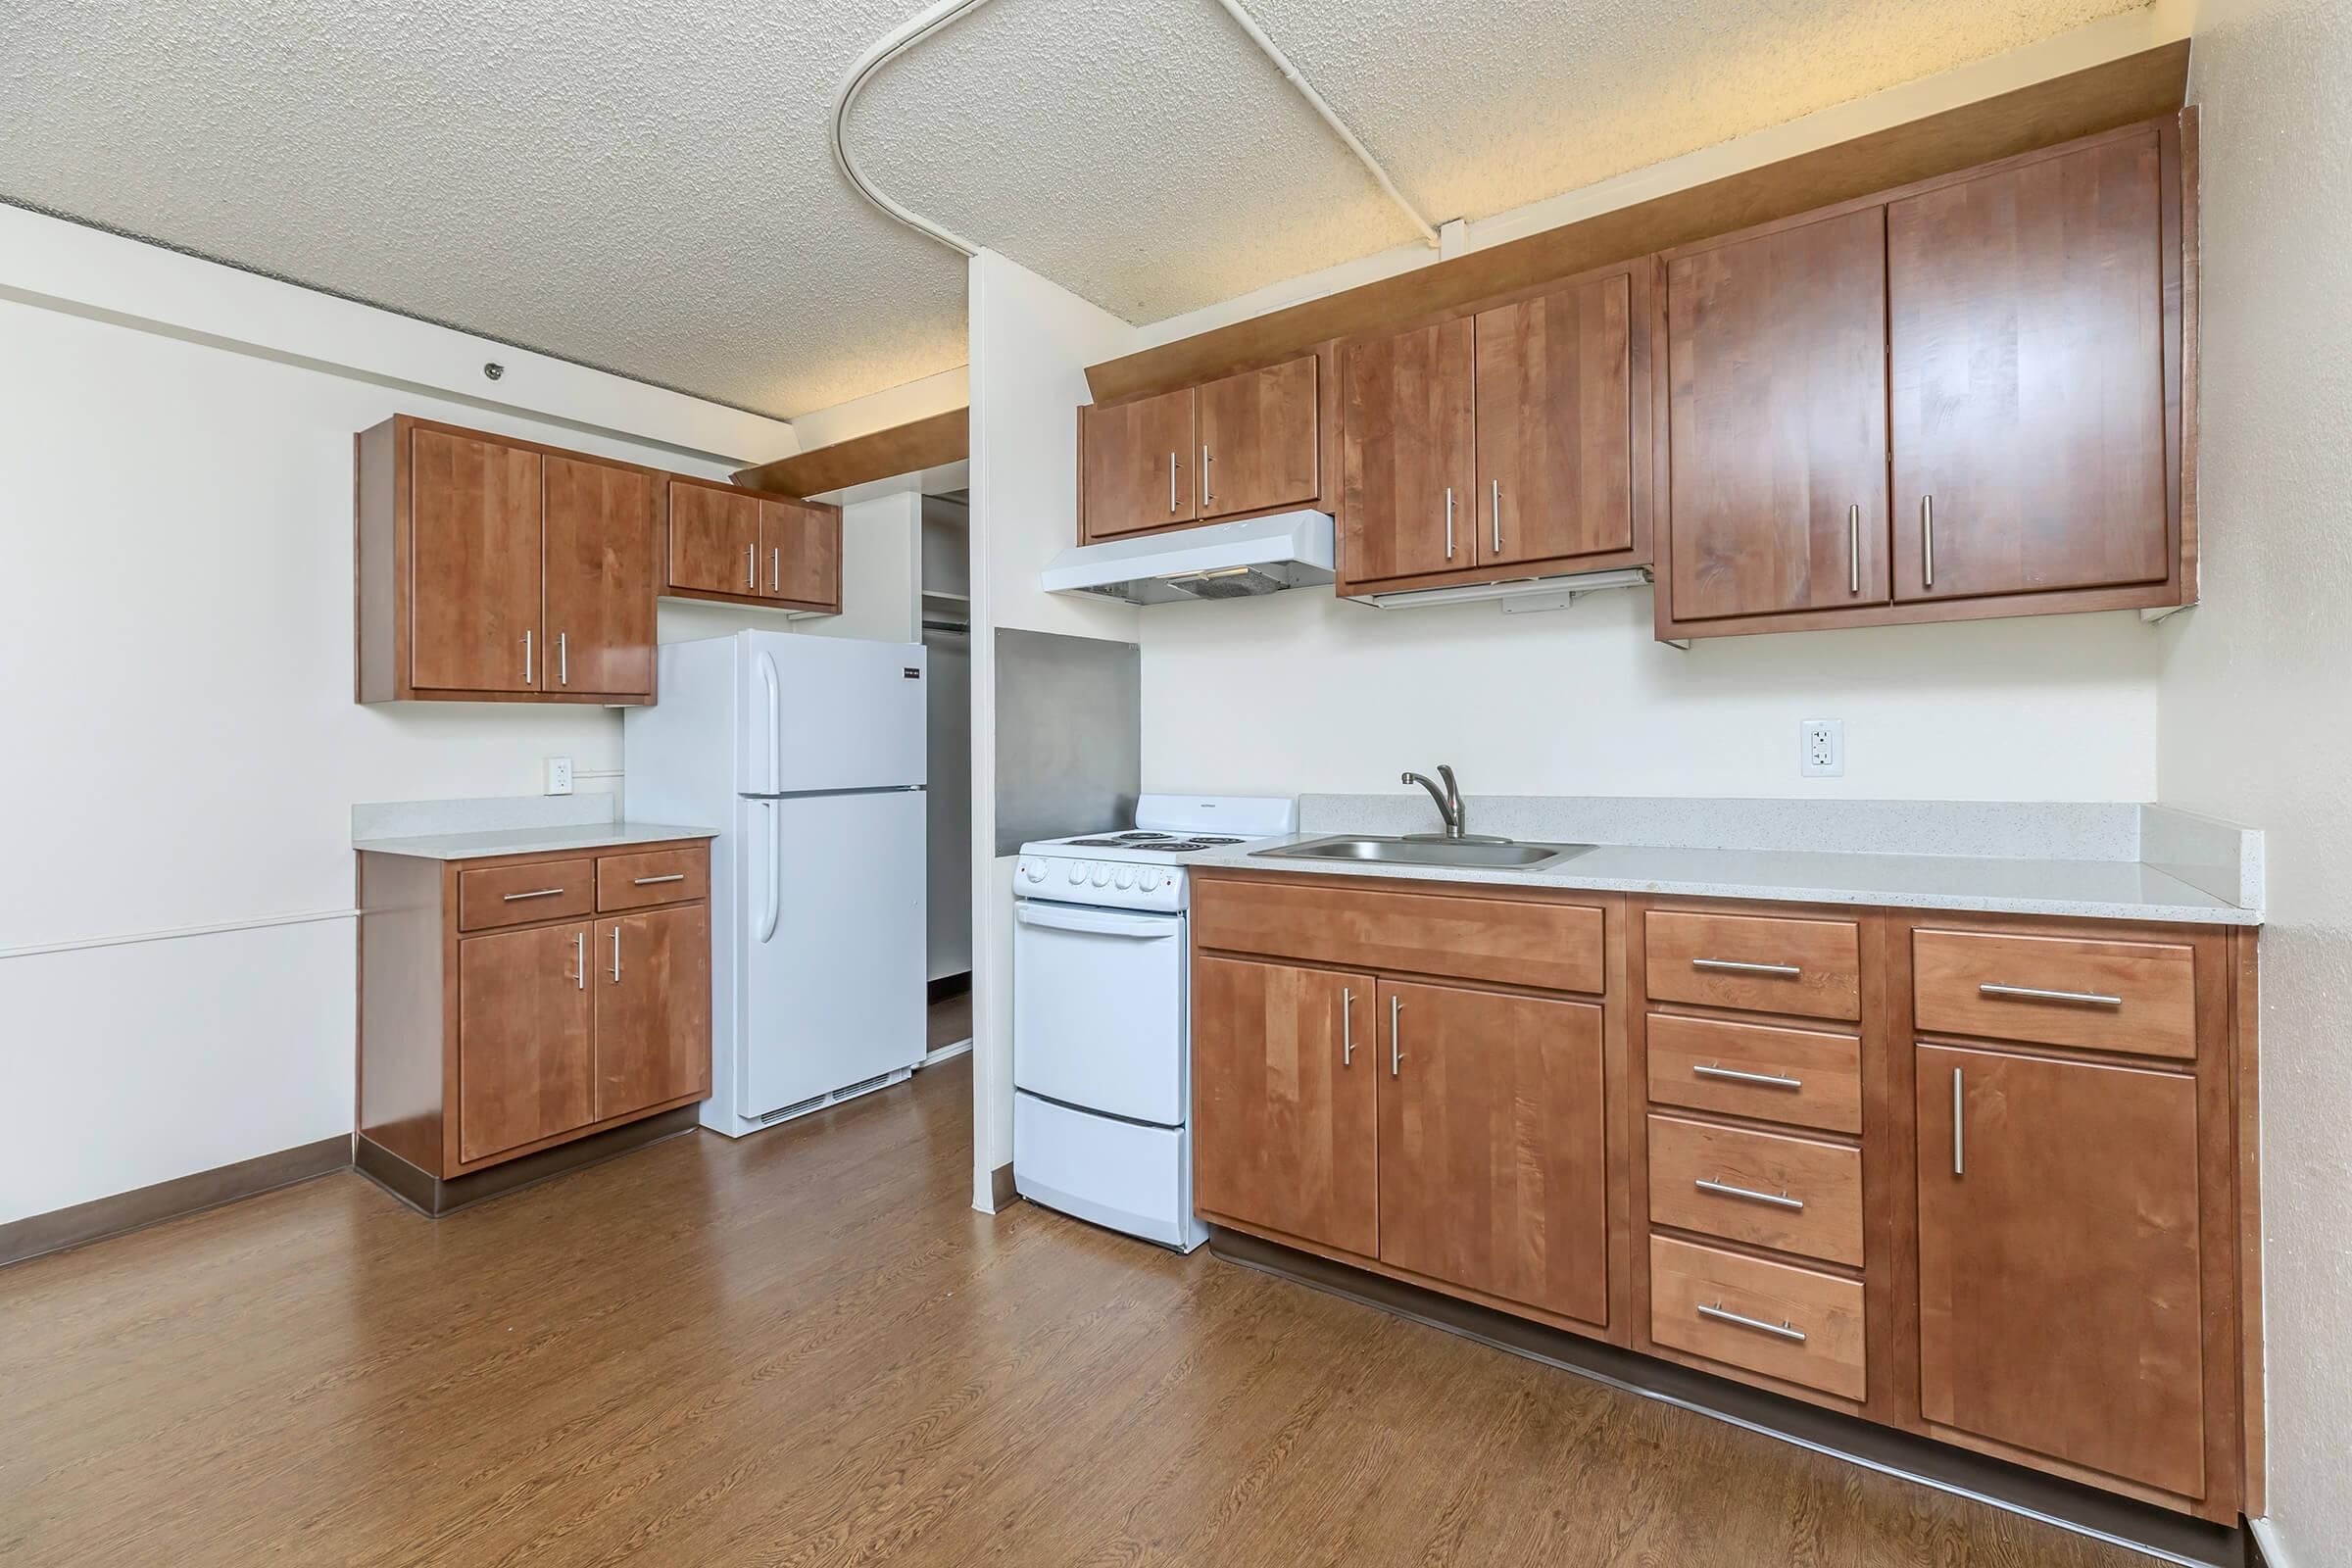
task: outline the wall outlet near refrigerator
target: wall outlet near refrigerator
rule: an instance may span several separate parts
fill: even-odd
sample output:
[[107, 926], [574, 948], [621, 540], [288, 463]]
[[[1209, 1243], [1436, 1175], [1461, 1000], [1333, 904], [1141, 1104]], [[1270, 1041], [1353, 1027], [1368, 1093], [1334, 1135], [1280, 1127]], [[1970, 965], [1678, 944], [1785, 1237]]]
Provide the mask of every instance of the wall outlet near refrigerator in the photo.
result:
[[1842, 721], [1838, 719], [1808, 719], [1800, 721], [1800, 775], [1807, 777], [1838, 777], [1844, 774], [1844, 760]]
[[548, 796], [566, 796], [573, 793], [573, 761], [569, 757], [545, 758], [544, 778], [544, 794]]

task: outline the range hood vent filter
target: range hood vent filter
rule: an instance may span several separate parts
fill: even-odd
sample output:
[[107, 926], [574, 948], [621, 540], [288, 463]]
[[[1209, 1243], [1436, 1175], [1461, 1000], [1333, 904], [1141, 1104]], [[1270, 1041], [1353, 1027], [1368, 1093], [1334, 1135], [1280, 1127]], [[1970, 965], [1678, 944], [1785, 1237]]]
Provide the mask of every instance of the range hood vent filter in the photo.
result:
[[1061, 552], [1040, 577], [1047, 591], [1087, 594], [1140, 605], [1260, 597], [1295, 587], [1330, 584], [1333, 580], [1333, 518], [1323, 512], [1300, 511], [1072, 548]]

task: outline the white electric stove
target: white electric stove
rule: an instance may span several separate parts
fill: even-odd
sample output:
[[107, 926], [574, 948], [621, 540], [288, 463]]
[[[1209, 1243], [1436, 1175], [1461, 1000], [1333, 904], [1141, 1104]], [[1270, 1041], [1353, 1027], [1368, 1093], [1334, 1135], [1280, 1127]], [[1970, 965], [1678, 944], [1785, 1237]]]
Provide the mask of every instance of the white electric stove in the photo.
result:
[[1206, 1228], [1193, 1215], [1190, 1133], [1189, 899], [1184, 857], [1205, 850], [1245, 850], [1296, 832], [1296, 804], [1291, 799], [1147, 795], [1139, 803], [1135, 829], [1024, 844], [1015, 868], [1014, 1077], [1014, 1175], [1016, 1190], [1036, 1202], [1185, 1251], [1206, 1240]]

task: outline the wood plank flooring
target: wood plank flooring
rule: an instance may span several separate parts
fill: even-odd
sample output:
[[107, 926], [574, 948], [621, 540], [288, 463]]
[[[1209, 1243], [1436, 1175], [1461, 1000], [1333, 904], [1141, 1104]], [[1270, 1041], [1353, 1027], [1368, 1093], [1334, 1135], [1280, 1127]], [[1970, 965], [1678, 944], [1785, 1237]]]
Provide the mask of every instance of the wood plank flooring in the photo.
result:
[[1025, 1204], [992, 1220], [969, 1210], [968, 1057], [742, 1144], [697, 1133], [432, 1223], [348, 1172], [0, 1272], [0, 1560], [10, 1564], [1389, 1564], [2116, 1568], [2148, 1560], [1619, 1392], [1200, 1253], [1185, 1259]]

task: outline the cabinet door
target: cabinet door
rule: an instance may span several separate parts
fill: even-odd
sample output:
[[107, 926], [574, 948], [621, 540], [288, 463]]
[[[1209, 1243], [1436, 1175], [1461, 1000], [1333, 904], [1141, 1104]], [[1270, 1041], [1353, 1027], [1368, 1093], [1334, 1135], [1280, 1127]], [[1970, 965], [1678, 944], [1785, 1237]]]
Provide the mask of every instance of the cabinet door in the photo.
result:
[[1198, 1207], [1360, 1255], [1375, 1256], [1379, 1243], [1375, 1159], [1377, 1047], [1374, 1025], [1374, 981], [1368, 976], [1203, 956], [1193, 964], [1193, 1031], [1195, 1200]]
[[1204, 519], [1311, 501], [1319, 495], [1317, 360], [1310, 355], [1276, 366], [1227, 376], [1198, 388], [1200, 466], [1198, 515]]
[[410, 501], [412, 525], [411, 684], [419, 690], [536, 691], [545, 662], [539, 646], [542, 607], [541, 539], [541, 459], [539, 454], [438, 430], [413, 430]]
[[592, 928], [582, 922], [466, 938], [459, 943], [459, 1128], [461, 1160], [470, 1162], [585, 1125], [593, 1116], [591, 1011], [584, 970]]
[[673, 482], [669, 486], [669, 510], [667, 582], [674, 589], [757, 596], [764, 579], [757, 567], [760, 544], [760, 501], [754, 494]]
[[1083, 505], [1083, 531], [1086, 538], [1099, 539], [1195, 519], [1195, 391], [1186, 389], [1106, 407], [1088, 406], [1081, 410]]
[[657, 546], [656, 482], [652, 474], [552, 455], [546, 458], [544, 536], [547, 656], [542, 665], [546, 690], [597, 695], [650, 697], [654, 690]]
[[1620, 274], [1480, 314], [1476, 318], [1476, 556], [1481, 565], [1535, 562], [1627, 550], [1633, 545], [1632, 467], [1631, 279]]
[[708, 1095], [710, 1081], [710, 965], [709, 908], [701, 905], [651, 910], [597, 922], [592, 957], [595, 966], [595, 1118], [600, 1121], [690, 1094]]
[[1393, 1266], [1594, 1324], [1607, 1322], [1608, 1209], [1601, 1010], [1594, 1004], [1383, 982], [1378, 997], [1380, 1258]]
[[1916, 1050], [1921, 1413], [1928, 1421], [2194, 1498], [2205, 1491], [2195, 1083], [2187, 1075], [1924, 1045]]
[[1887, 603], [1885, 212], [1874, 207], [1675, 258], [1669, 265], [1670, 459], [1670, 557], [1663, 569], [1672, 616], [1680, 620], [1760, 615]]
[[791, 500], [762, 499], [759, 504], [760, 538], [759, 561], [762, 596], [814, 608], [839, 610], [841, 598], [841, 515], [838, 507]]
[[2168, 576], [2161, 192], [2157, 138], [2152, 130], [1905, 199], [1888, 208], [1888, 281], [1892, 327], [1895, 598], [1925, 600], [2160, 582]]
[[1348, 348], [1344, 358], [1341, 522], [1348, 582], [1367, 582], [1468, 567], [1474, 564], [1472, 544], [1474, 324], [1464, 318]]

